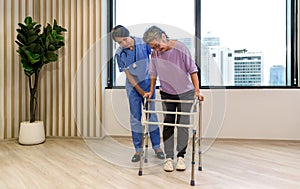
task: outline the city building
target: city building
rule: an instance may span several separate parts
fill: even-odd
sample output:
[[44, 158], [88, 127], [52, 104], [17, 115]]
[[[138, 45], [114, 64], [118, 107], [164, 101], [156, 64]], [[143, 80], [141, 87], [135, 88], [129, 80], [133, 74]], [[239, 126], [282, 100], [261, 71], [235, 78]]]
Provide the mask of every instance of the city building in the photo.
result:
[[273, 65], [270, 69], [270, 78], [269, 82], [270, 86], [282, 86], [286, 85], [286, 70], [284, 66], [280, 65]]
[[246, 49], [241, 49], [243, 50], [235, 50], [234, 53], [234, 82], [235, 86], [258, 86], [262, 85], [264, 76], [263, 75], [263, 52], [250, 52]]
[[220, 38], [214, 36], [209, 32], [207, 37], [206, 35], [202, 40], [201, 57], [201, 62], [202, 78], [201, 82], [203, 86], [230, 86], [234, 85], [234, 72], [233, 55], [233, 51], [226, 47], [220, 47]]

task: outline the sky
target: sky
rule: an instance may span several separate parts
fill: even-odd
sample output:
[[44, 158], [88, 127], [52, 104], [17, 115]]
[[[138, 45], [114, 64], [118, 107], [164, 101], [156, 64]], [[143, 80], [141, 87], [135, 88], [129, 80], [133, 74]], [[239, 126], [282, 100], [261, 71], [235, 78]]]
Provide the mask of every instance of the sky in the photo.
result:
[[[265, 84], [267, 84], [269, 77], [269, 68], [273, 65], [286, 65], [285, 55], [286, 47], [285, 35], [286, 30], [285, 23], [285, 18], [286, 10], [285, 6], [286, 0], [201, 0], [201, 35], [204, 36], [209, 32], [213, 35], [220, 38], [221, 46], [233, 49], [242, 49], [246, 48], [250, 51], [260, 51], [264, 52], [265, 68]], [[116, 24], [121, 24], [129, 27], [134, 35], [141, 36], [146, 29], [154, 23], [160, 23], [158, 25], [163, 27], [171, 38], [180, 38], [181, 36], [194, 35], [194, 0], [140, 0], [117, 0], [116, 8], [117, 14]]]

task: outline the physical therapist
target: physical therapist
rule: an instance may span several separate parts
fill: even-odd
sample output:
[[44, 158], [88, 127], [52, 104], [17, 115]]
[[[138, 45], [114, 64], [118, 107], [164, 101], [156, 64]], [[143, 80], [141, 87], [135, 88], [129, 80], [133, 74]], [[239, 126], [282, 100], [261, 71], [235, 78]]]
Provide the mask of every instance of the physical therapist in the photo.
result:
[[[121, 25], [117, 25], [112, 29], [111, 33], [112, 39], [120, 45], [117, 50], [115, 56], [118, 66], [120, 72], [125, 72], [126, 76], [126, 81], [125, 85], [127, 94], [129, 100], [130, 112], [130, 120], [132, 136], [132, 140], [135, 148], [135, 153], [131, 160], [132, 162], [136, 162], [140, 161], [140, 154], [142, 150], [142, 122], [141, 124], [142, 108], [145, 94], [150, 90], [150, 77], [148, 73], [149, 57], [151, 53], [151, 49], [141, 38], [135, 37], [130, 36], [129, 30], [125, 27]], [[160, 129], [158, 125], [149, 125], [149, 130], [151, 143], [156, 155], [160, 159], [165, 159], [164, 154], [160, 147]], [[157, 114], [151, 114], [149, 120], [149, 121], [153, 122], [157, 122]], [[150, 110], [155, 110], [155, 103], [153, 102], [150, 106]], [[155, 100], [155, 92], [151, 98]]]

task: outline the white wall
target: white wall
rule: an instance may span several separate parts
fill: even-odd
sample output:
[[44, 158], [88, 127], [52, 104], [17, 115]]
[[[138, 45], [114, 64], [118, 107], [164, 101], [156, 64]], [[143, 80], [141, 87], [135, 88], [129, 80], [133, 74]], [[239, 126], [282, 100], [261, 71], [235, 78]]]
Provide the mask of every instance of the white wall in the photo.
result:
[[[203, 137], [216, 138], [259, 139], [300, 140], [300, 90], [298, 89], [213, 89], [201, 90], [205, 97], [203, 105]], [[129, 111], [128, 102], [125, 89], [106, 89], [104, 98], [105, 100], [104, 111], [104, 129], [107, 135], [130, 136]]]

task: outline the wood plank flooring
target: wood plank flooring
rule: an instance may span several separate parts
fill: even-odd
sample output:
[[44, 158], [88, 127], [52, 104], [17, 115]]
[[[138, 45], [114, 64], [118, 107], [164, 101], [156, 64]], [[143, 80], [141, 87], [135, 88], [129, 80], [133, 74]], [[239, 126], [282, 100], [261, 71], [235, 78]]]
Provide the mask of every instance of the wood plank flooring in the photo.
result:
[[0, 189], [20, 189], [24, 188], [37, 189], [51, 188], [60, 189], [76, 188], [117, 189], [135, 189], [139, 188], [148, 189], [158, 188], [159, 189], [180, 189], [191, 188], [214, 189], [300, 189], [300, 141], [234, 140], [216, 140], [213, 145], [206, 149], [202, 156], [203, 162], [203, 171], [195, 170], [195, 186], [190, 186], [191, 166], [190, 162], [191, 152], [191, 144], [188, 149], [188, 153], [186, 158], [187, 170], [183, 172], [176, 171], [169, 173], [162, 171], [162, 165], [163, 161], [156, 158], [154, 154], [153, 150], [149, 149], [149, 163], [145, 164], [143, 171], [143, 176], [138, 176], [138, 163], [131, 163], [130, 161], [133, 151], [130, 138], [108, 138], [101, 139], [88, 139], [86, 140], [74, 138], [47, 138], [46, 142], [42, 144], [30, 146], [24, 146], [19, 144], [13, 140], [0, 142]]

